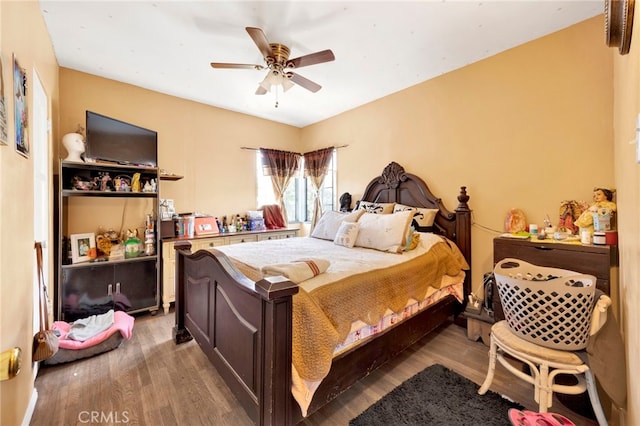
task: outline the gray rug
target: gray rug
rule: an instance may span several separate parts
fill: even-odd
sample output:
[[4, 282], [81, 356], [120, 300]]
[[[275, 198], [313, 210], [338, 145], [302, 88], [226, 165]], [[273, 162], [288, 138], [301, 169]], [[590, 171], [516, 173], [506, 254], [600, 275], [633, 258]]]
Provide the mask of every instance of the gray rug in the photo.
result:
[[483, 395], [476, 394], [479, 386], [473, 382], [440, 365], [433, 365], [404, 382], [350, 422], [350, 426], [395, 425], [441, 425], [446, 426], [465, 425], [479, 425], [488, 426], [511, 425], [507, 413], [509, 408], [523, 409], [524, 407], [503, 398], [497, 393], [490, 391]]

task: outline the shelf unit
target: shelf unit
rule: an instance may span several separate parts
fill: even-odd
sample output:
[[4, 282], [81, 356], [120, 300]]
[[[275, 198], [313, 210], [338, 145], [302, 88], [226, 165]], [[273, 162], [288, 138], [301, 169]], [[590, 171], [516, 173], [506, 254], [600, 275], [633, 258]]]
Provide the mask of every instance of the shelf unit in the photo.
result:
[[[68, 248], [65, 242], [72, 234], [95, 232], [101, 225], [100, 220], [104, 219], [104, 210], [118, 211], [124, 217], [128, 203], [143, 203], [136, 206], [141, 210], [149, 206], [153, 217], [157, 217], [159, 209], [159, 176], [157, 168], [114, 164], [69, 162], [61, 161], [56, 181], [57, 203], [56, 210], [57, 236], [56, 256], [58, 268], [57, 280], [55, 285], [56, 319], [69, 322], [92, 315], [104, 313], [110, 309], [126, 311], [132, 313], [146, 311], [156, 312], [159, 304], [159, 258], [160, 242], [156, 231], [154, 254], [119, 260], [110, 260], [103, 255], [92, 261], [72, 264], [68, 259]], [[107, 173], [113, 178], [120, 177], [132, 178], [139, 173], [141, 186], [154, 179], [156, 183], [155, 192], [136, 192], [121, 190], [99, 190], [100, 177]], [[75, 189], [73, 186], [87, 188], [94, 182], [92, 189]], [[142, 214], [138, 223], [144, 223], [145, 219]], [[88, 184], [77, 185], [77, 180]], [[76, 223], [80, 217], [83, 224]], [[139, 235], [140, 240], [144, 240], [144, 235]]]

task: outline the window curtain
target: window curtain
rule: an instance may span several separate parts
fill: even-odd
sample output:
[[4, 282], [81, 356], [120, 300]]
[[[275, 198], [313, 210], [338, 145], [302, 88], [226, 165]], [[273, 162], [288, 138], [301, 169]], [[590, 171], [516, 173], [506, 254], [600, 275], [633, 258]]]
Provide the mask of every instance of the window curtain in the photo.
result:
[[333, 146], [304, 154], [304, 167], [305, 177], [308, 177], [313, 187], [313, 211], [310, 229], [312, 232], [314, 228], [319, 220], [323, 210], [321, 197], [320, 196], [320, 189], [330, 166], [335, 148]]
[[285, 205], [283, 195], [291, 180], [298, 173], [300, 164], [301, 156], [299, 153], [269, 149], [260, 148], [262, 163], [263, 175], [271, 177], [274, 192], [278, 203], [282, 211], [285, 226], [288, 226], [287, 214]]

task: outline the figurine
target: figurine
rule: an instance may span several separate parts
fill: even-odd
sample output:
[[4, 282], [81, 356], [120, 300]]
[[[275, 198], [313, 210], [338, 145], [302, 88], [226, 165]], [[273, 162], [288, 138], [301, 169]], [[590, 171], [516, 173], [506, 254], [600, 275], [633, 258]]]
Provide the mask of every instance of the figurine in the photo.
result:
[[351, 211], [351, 207], [352, 199], [351, 194], [347, 192], [343, 193], [345, 194], [342, 194], [339, 200], [340, 202], [340, 211], [342, 212], [346, 212]]
[[106, 172], [102, 175], [101, 179], [100, 188], [101, 191], [110, 191], [110, 186], [111, 177], [109, 176], [109, 172]]
[[132, 180], [131, 187], [132, 192], [140, 192], [141, 189], [140, 184], [140, 173], [135, 173]]
[[616, 204], [612, 201], [613, 197], [614, 191], [606, 188], [594, 188], [593, 193], [593, 202], [579, 217], [575, 222], [575, 225], [581, 228], [589, 230], [593, 233], [594, 222], [593, 215], [603, 212], [608, 213], [612, 215], [617, 209]]
[[70, 133], [63, 136], [62, 141], [63, 144], [68, 153], [67, 157], [64, 159], [65, 161], [84, 162], [83, 158], [81, 156], [85, 151], [85, 145], [82, 134], [77, 133]]

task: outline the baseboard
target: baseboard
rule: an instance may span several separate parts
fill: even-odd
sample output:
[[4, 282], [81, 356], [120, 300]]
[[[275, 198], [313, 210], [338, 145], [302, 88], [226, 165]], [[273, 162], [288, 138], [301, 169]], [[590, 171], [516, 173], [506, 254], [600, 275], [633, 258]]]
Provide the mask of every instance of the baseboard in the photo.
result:
[[31, 422], [32, 417], [35, 411], [36, 403], [37, 403], [38, 395], [37, 389], [34, 387], [25, 415], [23, 419], [22, 426], [29, 426]]

